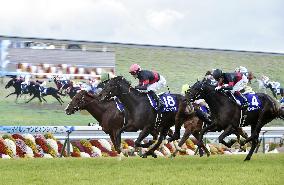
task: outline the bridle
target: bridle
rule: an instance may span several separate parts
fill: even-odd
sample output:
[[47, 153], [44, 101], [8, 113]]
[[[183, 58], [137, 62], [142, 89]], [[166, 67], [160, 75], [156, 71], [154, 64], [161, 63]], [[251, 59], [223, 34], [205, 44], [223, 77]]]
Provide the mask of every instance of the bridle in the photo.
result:
[[88, 105], [94, 102], [95, 101], [96, 101], [95, 97], [92, 98], [95, 98], [91, 101], [87, 102], [85, 100], [85, 95], [82, 95], [81, 98], [80, 98], [78, 103], [77, 104], [77, 105], [71, 107], [74, 109], [75, 109], [75, 111], [81, 110]]
[[200, 99], [202, 91], [203, 91], [204, 86], [205, 82], [201, 82], [200, 88], [197, 89], [199, 89], [193, 96], [190, 89], [186, 92], [190, 95], [189, 96], [190, 100], [188, 101], [192, 102], [197, 99]]

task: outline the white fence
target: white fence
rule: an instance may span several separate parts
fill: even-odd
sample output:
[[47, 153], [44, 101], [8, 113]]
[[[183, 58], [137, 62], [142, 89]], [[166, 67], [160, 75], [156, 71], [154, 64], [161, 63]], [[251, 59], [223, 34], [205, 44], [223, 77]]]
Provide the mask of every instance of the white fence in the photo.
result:
[[[32, 133], [30, 134], [39, 133], [53, 133], [57, 139], [66, 139], [68, 134], [70, 139], [98, 139], [103, 138], [107, 139], [109, 136], [103, 132], [101, 127], [97, 125], [93, 126], [0, 126], [0, 134], [11, 133], [9, 134], [18, 133]], [[284, 134], [284, 127], [263, 127], [260, 134], [260, 137], [269, 138], [282, 138]], [[126, 138], [135, 139], [138, 137], [139, 132], [126, 132], [122, 134], [122, 138]], [[210, 132], [205, 135], [205, 138], [212, 139], [217, 139], [221, 132]], [[245, 127], [243, 128], [250, 136], [250, 131], [251, 131], [250, 127]], [[185, 129], [181, 129], [181, 137], [183, 134]], [[234, 135], [230, 135], [229, 138], [233, 138], [237, 136]], [[151, 139], [151, 136], [146, 137]], [[174, 130], [174, 127], [171, 129]]]

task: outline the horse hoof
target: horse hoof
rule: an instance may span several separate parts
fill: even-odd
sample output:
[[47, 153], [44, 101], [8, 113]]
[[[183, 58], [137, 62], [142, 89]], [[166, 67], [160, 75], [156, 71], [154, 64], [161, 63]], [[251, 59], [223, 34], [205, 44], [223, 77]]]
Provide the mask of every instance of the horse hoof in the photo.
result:
[[144, 154], [140, 156], [143, 158], [147, 158], [147, 156], [148, 155]]
[[250, 161], [250, 158], [245, 158], [244, 162], [245, 161]]
[[153, 159], [154, 158], [157, 158], [157, 155], [156, 154], [152, 154]]

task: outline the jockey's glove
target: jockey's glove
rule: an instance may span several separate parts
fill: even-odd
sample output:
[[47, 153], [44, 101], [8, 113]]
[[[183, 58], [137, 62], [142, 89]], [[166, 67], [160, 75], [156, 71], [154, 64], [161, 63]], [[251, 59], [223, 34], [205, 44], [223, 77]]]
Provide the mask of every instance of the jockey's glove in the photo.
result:
[[217, 86], [215, 89], [215, 91], [219, 91], [222, 87], [223, 86]]

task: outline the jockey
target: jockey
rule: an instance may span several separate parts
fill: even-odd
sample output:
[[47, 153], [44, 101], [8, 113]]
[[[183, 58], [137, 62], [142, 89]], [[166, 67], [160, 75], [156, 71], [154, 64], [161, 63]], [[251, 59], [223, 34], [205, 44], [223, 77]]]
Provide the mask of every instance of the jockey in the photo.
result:
[[40, 96], [45, 93], [46, 93], [45, 90], [46, 90], [45, 85], [46, 87], [46, 81], [44, 81], [36, 80], [37, 85], [39, 86]]
[[240, 66], [236, 68], [235, 71], [236, 73], [241, 72], [239, 73], [243, 74], [248, 77], [248, 71], [246, 67]]
[[21, 82], [21, 87], [22, 93], [26, 92], [27, 90], [27, 86], [30, 85], [30, 75], [27, 75], [23, 78], [21, 79], [25, 81]]
[[138, 78], [139, 80], [139, 85], [135, 87], [136, 89], [143, 90], [147, 90], [147, 92], [151, 93], [151, 94], [156, 101], [158, 109], [159, 111], [164, 103], [155, 92], [159, 89], [165, 87], [166, 85], [166, 81], [164, 77], [155, 71], [143, 70], [141, 68], [138, 64], [132, 64], [130, 67], [129, 73], [135, 78]]
[[248, 81], [247, 77], [239, 72], [233, 73], [223, 73], [222, 70], [218, 69], [217, 69], [213, 71], [213, 75], [214, 79], [218, 81], [218, 84], [215, 90], [221, 90], [219, 89], [229, 90], [233, 96], [234, 99], [236, 100], [234, 96], [238, 96], [242, 98], [244, 103], [243, 104], [242, 108], [246, 108], [249, 105], [247, 99], [240, 91], [244, 90], [244, 89], [247, 85]]

